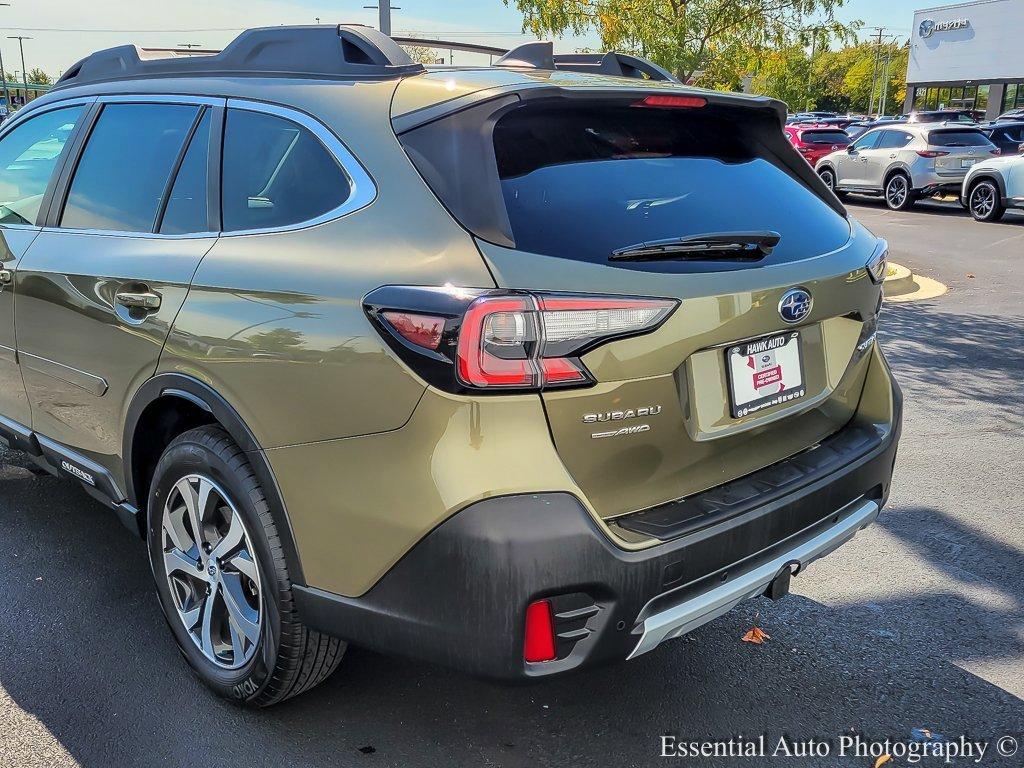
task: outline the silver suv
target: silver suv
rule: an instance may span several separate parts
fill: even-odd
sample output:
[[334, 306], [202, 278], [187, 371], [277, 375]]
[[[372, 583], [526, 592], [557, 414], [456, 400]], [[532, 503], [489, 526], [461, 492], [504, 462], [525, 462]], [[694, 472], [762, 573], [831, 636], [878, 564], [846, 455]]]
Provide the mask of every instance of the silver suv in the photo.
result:
[[918, 199], [946, 193], [958, 194], [967, 171], [975, 164], [999, 154], [999, 150], [978, 128], [941, 124], [902, 124], [898, 126], [880, 127], [867, 132], [845, 149], [825, 155], [815, 166], [819, 176], [840, 198], [850, 192], [872, 195], [882, 195], [890, 209], [906, 210]]

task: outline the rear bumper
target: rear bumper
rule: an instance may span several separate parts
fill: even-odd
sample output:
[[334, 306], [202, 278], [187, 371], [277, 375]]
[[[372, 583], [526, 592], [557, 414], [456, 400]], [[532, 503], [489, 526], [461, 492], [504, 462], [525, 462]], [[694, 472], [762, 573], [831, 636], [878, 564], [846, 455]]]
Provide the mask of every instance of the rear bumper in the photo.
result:
[[[300, 616], [312, 627], [374, 650], [451, 666], [481, 676], [514, 681], [540, 677], [612, 660], [633, 658], [724, 613], [740, 601], [763, 593], [783, 570], [798, 570], [847, 541], [876, 518], [887, 498], [901, 425], [902, 397], [893, 382], [892, 418], [868, 445], [855, 440], [856, 453], [842, 457], [826, 475], [808, 473], [805, 483], [756, 505], [743, 504], [726, 520], [718, 516], [706, 527], [687, 526], [682, 534], [639, 552], [616, 547], [574, 496], [562, 493], [511, 496], [480, 501], [449, 518], [412, 549], [365, 595], [352, 599], [308, 587], [295, 587]], [[529, 602], [550, 598], [555, 616], [557, 660], [530, 664], [523, 660], [524, 613]], [[786, 461], [767, 470], [777, 474]]]

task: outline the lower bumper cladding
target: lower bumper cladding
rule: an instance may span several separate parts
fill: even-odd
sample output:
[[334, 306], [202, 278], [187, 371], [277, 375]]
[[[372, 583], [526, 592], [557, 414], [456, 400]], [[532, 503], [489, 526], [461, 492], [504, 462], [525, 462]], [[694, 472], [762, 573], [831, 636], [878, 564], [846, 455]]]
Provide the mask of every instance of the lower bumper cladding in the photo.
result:
[[878, 501], [860, 501], [841, 519], [812, 538], [780, 554], [751, 570], [736, 576], [720, 586], [698, 594], [671, 608], [666, 609], [644, 619], [635, 629], [641, 636], [636, 646], [627, 658], [632, 659], [652, 650], [664, 641], [679, 637], [724, 614], [744, 600], [762, 595], [783, 571], [794, 566], [801, 572], [813, 561], [830, 553], [854, 537], [857, 532], [875, 521], [880, 513]]
[[[898, 387], [893, 388], [892, 421], [884, 426], [855, 421], [847, 429], [872, 430], [873, 439], [831, 442], [829, 450], [844, 454], [826, 473], [805, 471], [797, 488], [787, 484], [755, 505], [739, 505], [729, 517], [709, 516], [706, 526], [676, 528], [681, 534], [636, 552], [617, 547], [574, 496], [566, 493], [527, 494], [483, 500], [452, 516], [424, 538], [361, 597], [345, 597], [309, 587], [294, 588], [301, 617], [311, 627], [373, 650], [450, 666], [475, 675], [509, 681], [523, 681], [609, 661], [634, 658], [721, 615], [742, 600], [766, 593], [776, 597], [785, 593], [789, 575], [841, 545], [876, 519], [888, 495], [900, 429], [901, 399]], [[554, 654], [546, 640], [544, 653], [526, 648], [527, 607], [540, 601], [547, 603]]]

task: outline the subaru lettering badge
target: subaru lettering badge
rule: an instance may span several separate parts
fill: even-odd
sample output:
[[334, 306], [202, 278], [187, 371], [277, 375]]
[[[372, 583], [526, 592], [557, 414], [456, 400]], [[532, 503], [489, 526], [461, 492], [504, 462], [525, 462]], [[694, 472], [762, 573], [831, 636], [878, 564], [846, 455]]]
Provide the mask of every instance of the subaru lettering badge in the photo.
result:
[[812, 298], [809, 292], [802, 288], [794, 288], [787, 291], [779, 302], [778, 309], [780, 315], [784, 321], [790, 324], [799, 323], [809, 315], [812, 305]]

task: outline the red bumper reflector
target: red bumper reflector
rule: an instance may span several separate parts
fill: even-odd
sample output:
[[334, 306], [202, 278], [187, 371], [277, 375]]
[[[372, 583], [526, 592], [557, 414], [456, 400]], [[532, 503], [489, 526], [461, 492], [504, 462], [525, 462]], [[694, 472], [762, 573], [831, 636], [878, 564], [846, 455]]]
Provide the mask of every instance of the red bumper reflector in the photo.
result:
[[541, 600], [532, 603], [527, 607], [524, 650], [524, 660], [531, 663], [550, 661], [556, 659], [555, 641], [551, 603], [547, 600]]
[[707, 106], [707, 101], [704, 97], [675, 95], [652, 95], [634, 103], [634, 106], [652, 107], [659, 108], [701, 108]]

